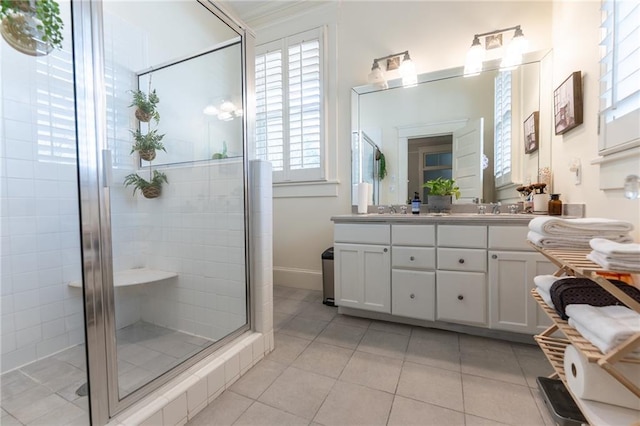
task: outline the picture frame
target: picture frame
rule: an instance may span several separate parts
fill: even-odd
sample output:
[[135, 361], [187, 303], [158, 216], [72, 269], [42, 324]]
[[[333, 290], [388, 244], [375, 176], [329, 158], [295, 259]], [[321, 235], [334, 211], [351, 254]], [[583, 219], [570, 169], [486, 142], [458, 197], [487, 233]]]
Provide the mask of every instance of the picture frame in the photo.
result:
[[583, 123], [583, 104], [581, 71], [574, 71], [554, 92], [554, 126], [556, 135], [560, 135], [565, 133]]
[[538, 150], [539, 144], [539, 111], [535, 111], [525, 120], [523, 124], [524, 134], [524, 139], [525, 153], [528, 154], [532, 153]]

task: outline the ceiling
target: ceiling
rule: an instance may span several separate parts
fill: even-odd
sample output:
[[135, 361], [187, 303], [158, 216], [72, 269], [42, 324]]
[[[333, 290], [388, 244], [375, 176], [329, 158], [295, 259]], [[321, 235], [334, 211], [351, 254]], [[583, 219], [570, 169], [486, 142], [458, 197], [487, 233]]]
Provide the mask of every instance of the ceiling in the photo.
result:
[[287, 10], [298, 11], [311, 9], [338, 0], [264, 0], [260, 1], [250, 0], [222, 0], [221, 3], [238, 17], [246, 23], [272, 15], [278, 15]]

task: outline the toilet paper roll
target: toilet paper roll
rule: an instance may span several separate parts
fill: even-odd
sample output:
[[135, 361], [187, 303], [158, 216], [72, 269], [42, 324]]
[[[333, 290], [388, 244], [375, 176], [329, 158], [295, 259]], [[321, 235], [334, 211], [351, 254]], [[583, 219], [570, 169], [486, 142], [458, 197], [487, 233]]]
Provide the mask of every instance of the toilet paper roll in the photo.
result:
[[366, 183], [358, 183], [358, 213], [363, 214], [367, 213], [369, 197], [370, 184]]
[[[564, 364], [566, 380], [569, 388], [574, 395], [582, 399], [601, 402], [632, 409], [640, 410], [640, 399], [595, 363], [589, 363], [585, 356], [572, 345], [568, 345], [565, 350], [564, 357]], [[640, 364], [622, 363], [616, 363], [615, 368], [637, 386], [640, 386]]]
[[533, 210], [536, 212], [547, 212], [548, 210], [548, 203], [550, 199], [550, 198], [549, 194], [534, 194], [533, 197]]

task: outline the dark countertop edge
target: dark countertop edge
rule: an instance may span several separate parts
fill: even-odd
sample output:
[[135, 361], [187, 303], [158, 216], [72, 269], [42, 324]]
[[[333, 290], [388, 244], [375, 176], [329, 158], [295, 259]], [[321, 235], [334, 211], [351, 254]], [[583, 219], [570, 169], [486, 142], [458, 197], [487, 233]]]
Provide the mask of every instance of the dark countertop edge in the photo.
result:
[[432, 224], [445, 223], [479, 224], [486, 225], [527, 225], [529, 221], [538, 216], [525, 214], [521, 215], [456, 215], [445, 216], [421, 215], [406, 215], [398, 214], [392, 215], [386, 214], [382, 215], [372, 214], [346, 214], [342, 215], [331, 216], [331, 220], [335, 223], [428, 223]]

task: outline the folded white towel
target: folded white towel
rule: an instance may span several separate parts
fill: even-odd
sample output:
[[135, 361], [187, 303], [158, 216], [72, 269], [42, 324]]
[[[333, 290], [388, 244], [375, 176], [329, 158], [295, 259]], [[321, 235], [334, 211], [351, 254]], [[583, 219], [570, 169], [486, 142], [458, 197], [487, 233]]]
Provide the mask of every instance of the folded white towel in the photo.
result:
[[565, 278], [573, 278], [571, 277], [559, 277], [552, 275], [539, 275], [534, 277], [534, 283], [536, 287], [543, 290], [548, 293], [551, 287], [556, 281], [561, 280]]
[[608, 257], [596, 251], [593, 251], [585, 257], [590, 260], [606, 269], [615, 271], [626, 272], [640, 272], [640, 256], [638, 259], [631, 261], [624, 259], [620, 259], [616, 258]]
[[570, 304], [565, 309], [566, 314], [576, 323], [592, 332], [608, 346], [614, 346], [625, 340], [635, 333], [640, 332], [640, 314], [624, 306], [616, 305], [599, 307], [583, 304]]
[[529, 229], [544, 235], [550, 236], [589, 235], [593, 237], [599, 237], [605, 234], [613, 235], [622, 234], [626, 234], [634, 229], [632, 224], [628, 222], [602, 218], [590, 218], [568, 219], [546, 216], [533, 218], [529, 223]]
[[[598, 348], [603, 354], [610, 352], [616, 345], [610, 345], [606, 343], [597, 335], [591, 330], [574, 321], [571, 317], [568, 322], [570, 326], [577, 330], [582, 336], [592, 344]], [[640, 347], [627, 354], [628, 357], [633, 358], [640, 358]], [[568, 305], [571, 306], [578, 306], [576, 305]]]
[[547, 291], [542, 288], [538, 287], [537, 289], [536, 287], [536, 291], [547, 305], [553, 309], [555, 309], [555, 307], [551, 298], [549, 291]]
[[[572, 235], [562, 236], [550, 236], [541, 234], [535, 231], [529, 231], [527, 235], [527, 239], [539, 247], [548, 248], [583, 248], [587, 249], [590, 248], [589, 242], [593, 237], [587, 236]], [[633, 241], [631, 237], [627, 235], [610, 236], [606, 238], [620, 242], [629, 242]]]
[[623, 258], [632, 257], [640, 261], [640, 244], [636, 243], [627, 243], [623, 244], [603, 238], [594, 238], [590, 240], [590, 246], [593, 250], [612, 257], [621, 257]]

